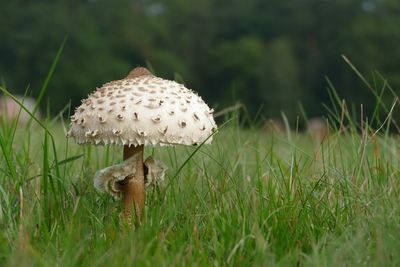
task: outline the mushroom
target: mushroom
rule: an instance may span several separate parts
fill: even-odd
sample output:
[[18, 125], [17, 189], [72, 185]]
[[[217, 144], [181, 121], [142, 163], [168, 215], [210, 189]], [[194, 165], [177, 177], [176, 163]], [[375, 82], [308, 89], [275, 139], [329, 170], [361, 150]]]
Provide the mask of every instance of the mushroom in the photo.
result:
[[156, 160], [149, 158], [143, 162], [144, 145], [195, 145], [203, 143], [209, 144], [212, 140], [211, 134], [217, 129], [211, 110], [203, 100], [198, 95], [181, 84], [154, 76], [145, 68], [139, 67], [132, 70], [126, 78], [107, 83], [88, 96], [76, 110], [75, 114], [71, 118], [71, 126], [67, 136], [73, 137], [78, 144], [113, 145], [123, 145], [123, 156], [124, 162], [107, 168], [96, 173], [95, 180], [95, 187], [101, 191], [107, 192], [116, 197], [122, 195], [125, 216], [130, 222], [132, 202], [134, 205], [137, 221], [141, 224], [142, 211], [145, 201], [145, 180], [151, 183], [162, 179], [166, 168], [163, 164]]

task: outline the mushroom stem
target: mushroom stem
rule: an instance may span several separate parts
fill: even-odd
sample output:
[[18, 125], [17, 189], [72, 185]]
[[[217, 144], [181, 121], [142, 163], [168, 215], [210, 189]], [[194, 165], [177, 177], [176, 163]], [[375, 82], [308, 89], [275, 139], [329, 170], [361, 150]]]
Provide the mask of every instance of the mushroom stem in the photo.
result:
[[[131, 177], [127, 176], [121, 184], [122, 186], [124, 209], [124, 215], [130, 225], [131, 222], [131, 212], [132, 202], [134, 203], [135, 211], [138, 224], [141, 225], [141, 220], [142, 212], [145, 202], [145, 179], [144, 174], [143, 153], [144, 145], [135, 146], [131, 146], [125, 145], [123, 152], [123, 159], [125, 160], [136, 154], [140, 154], [136, 163], [136, 173]], [[129, 73], [125, 79], [130, 79], [146, 75], [153, 75], [145, 68], [141, 67], [137, 67]]]
[[132, 203], [134, 203], [135, 212], [138, 224], [141, 225], [141, 220], [142, 212], [145, 202], [145, 182], [144, 177], [143, 158], [143, 154], [144, 146], [140, 145], [135, 147], [125, 145], [123, 152], [123, 159], [125, 160], [129, 158], [134, 155], [139, 154], [138, 159], [136, 163], [136, 171], [134, 175], [126, 177], [122, 183], [121, 182], [123, 195], [124, 215], [128, 221], [130, 225], [131, 222], [131, 215]]

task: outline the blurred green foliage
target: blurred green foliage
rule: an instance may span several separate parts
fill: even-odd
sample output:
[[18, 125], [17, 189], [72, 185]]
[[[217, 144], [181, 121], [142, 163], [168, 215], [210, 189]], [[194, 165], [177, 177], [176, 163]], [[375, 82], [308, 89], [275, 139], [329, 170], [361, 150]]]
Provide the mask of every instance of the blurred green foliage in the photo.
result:
[[360, 81], [343, 61], [341, 55], [345, 55], [366, 74], [378, 69], [389, 81], [394, 89], [400, 87], [400, 2], [396, 0], [348, 0], [326, 1], [306, 0], [297, 1], [257, 0], [203, 0], [199, 1], [177, 0], [120, 0], [116, 1], [96, 0], [23, 1], [13, 0], [2, 0], [0, 4], [0, 75], [4, 83], [11, 91], [22, 94], [29, 83], [33, 95], [37, 94], [60, 44], [67, 34], [68, 39], [59, 64], [47, 92], [53, 113], [59, 110], [71, 100], [73, 107], [91, 91], [105, 82], [123, 77], [136, 65], [149, 65], [157, 75], [165, 78], [176, 79], [197, 91], [213, 105], [225, 106], [237, 101], [245, 103], [249, 111], [253, 114], [263, 105], [263, 116], [276, 117], [283, 111], [293, 120], [297, 113], [297, 102], [303, 103], [308, 114], [317, 115], [323, 112], [322, 102], [329, 102], [324, 77], [328, 76], [334, 83], [340, 95], [356, 103], [363, 103], [367, 113], [372, 109], [374, 99], [369, 92], [360, 85]]

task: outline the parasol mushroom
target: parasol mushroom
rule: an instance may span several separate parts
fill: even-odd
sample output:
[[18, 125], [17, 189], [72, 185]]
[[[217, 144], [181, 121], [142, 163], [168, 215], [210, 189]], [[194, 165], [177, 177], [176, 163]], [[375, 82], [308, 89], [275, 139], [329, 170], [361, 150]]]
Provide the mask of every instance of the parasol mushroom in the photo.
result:
[[211, 142], [213, 137], [210, 137], [217, 127], [213, 118], [213, 112], [198, 95], [181, 84], [154, 76], [145, 68], [139, 67], [132, 70], [126, 78], [107, 83], [88, 96], [76, 110], [71, 119], [71, 126], [67, 136], [73, 137], [78, 144], [113, 145], [123, 145], [123, 163], [107, 168], [96, 173], [95, 185], [99, 190], [107, 192], [117, 197], [122, 195], [125, 216], [130, 222], [132, 203], [134, 204], [137, 220], [141, 223], [142, 210], [145, 202], [145, 181], [150, 182], [163, 177], [166, 168], [162, 163], [151, 158], [143, 162], [143, 151], [145, 145], [194, 145]]

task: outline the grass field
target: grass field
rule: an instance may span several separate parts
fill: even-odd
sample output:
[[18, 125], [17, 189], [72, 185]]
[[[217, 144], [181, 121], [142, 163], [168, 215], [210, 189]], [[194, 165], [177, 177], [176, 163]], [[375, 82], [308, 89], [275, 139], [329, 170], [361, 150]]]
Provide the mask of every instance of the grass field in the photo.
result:
[[122, 147], [81, 147], [66, 139], [64, 124], [57, 120], [43, 124], [45, 129], [35, 124], [23, 127], [3, 123], [0, 129], [1, 160], [0, 183], [0, 266], [7, 266], [400, 266], [400, 216], [399, 143], [397, 137], [366, 130], [363, 134], [346, 127], [334, 132], [321, 144], [315, 142], [306, 134], [289, 133], [284, 135], [271, 135], [251, 127], [244, 130], [233, 117], [215, 136], [213, 144], [199, 149], [184, 146], [147, 148], [145, 152], [163, 160], [169, 167], [165, 183], [148, 190], [143, 227], [128, 227], [121, 222], [119, 202], [106, 195], [98, 193], [92, 185], [94, 171], [122, 160]]
[[[163, 161], [169, 167], [165, 182], [148, 190], [143, 226], [130, 228], [121, 219], [121, 204], [110, 196], [96, 192], [92, 181], [95, 171], [122, 160], [122, 147], [79, 146], [65, 137], [69, 122], [62, 120], [63, 116], [35, 121], [24, 126], [0, 120], [0, 266], [400, 266], [400, 184], [399, 137], [390, 133], [389, 128], [396, 128], [393, 111], [399, 98], [386, 83], [380, 92], [374, 91], [377, 107], [372, 117], [357, 123], [331, 85], [332, 109], [326, 108], [332, 133], [321, 143], [312, 140], [308, 134], [292, 131], [279, 135], [264, 132], [255, 126], [254, 119], [239, 120], [237, 114], [232, 114], [221, 122], [212, 145], [197, 147], [146, 147], [145, 153]], [[61, 52], [62, 45], [38, 96], [39, 102], [43, 96]], [[385, 90], [393, 94], [395, 101], [391, 107], [385, 106], [382, 100]], [[367, 86], [372, 89], [364, 77], [348, 62], [350, 66]]]

